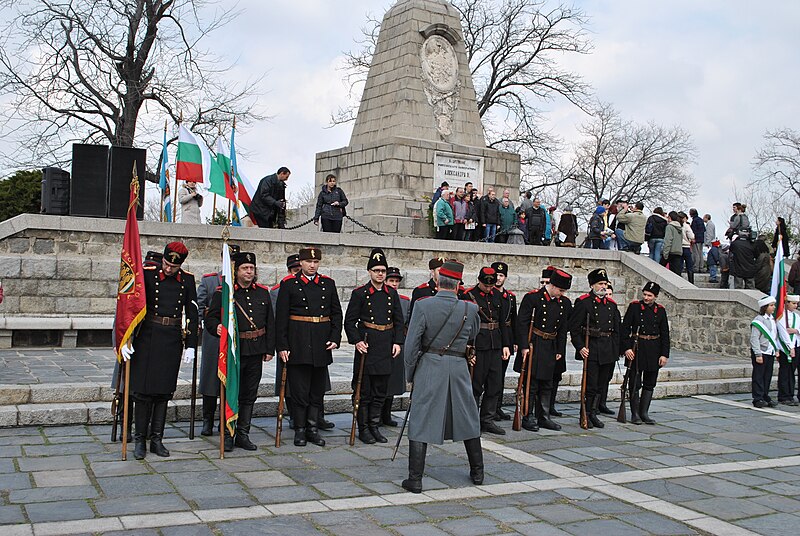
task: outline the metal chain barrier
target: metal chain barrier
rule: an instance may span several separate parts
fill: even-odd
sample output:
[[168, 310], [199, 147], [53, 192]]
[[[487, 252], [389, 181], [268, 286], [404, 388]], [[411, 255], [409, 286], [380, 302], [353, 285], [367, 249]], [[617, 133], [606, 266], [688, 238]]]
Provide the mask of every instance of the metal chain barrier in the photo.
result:
[[312, 222], [313, 222], [313, 218], [311, 218], [306, 221], [300, 224], [294, 226], [288, 227], [283, 228], [283, 230], [294, 230], [304, 226]]
[[351, 221], [355, 224], [366, 230], [375, 234], [379, 236], [385, 236], [384, 234], [371, 228], [356, 220], [348, 215], [344, 215], [344, 217]]

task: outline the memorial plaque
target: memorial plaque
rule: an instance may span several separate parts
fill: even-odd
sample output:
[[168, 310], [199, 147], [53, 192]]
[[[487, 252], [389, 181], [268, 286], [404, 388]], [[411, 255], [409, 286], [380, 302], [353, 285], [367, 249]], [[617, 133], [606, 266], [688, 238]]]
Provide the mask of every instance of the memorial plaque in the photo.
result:
[[453, 191], [457, 187], [464, 186], [465, 183], [470, 182], [483, 193], [483, 177], [484, 163], [482, 158], [476, 158], [471, 156], [441, 153], [436, 153], [434, 159], [434, 183], [437, 188], [443, 181], [447, 181]]

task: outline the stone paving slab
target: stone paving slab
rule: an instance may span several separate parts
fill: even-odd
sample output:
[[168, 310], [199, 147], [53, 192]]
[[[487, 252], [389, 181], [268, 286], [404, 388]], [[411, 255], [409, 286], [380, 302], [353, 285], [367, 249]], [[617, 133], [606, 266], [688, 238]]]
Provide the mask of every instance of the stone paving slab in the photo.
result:
[[[485, 486], [471, 486], [462, 444], [430, 445], [423, 495], [406, 494], [399, 485], [406, 473], [406, 442], [396, 462], [389, 460], [397, 429], [385, 428], [390, 445], [345, 445], [351, 416], [342, 413], [330, 416], [338, 428], [326, 434], [327, 447], [274, 447], [275, 419], [254, 419], [253, 434], [261, 448], [253, 453], [237, 450], [219, 461], [216, 437], [188, 440], [186, 422], [168, 425], [166, 444], [174, 456], [162, 460], [150, 454], [145, 461], [119, 461], [119, 444], [108, 443], [109, 426], [0, 429], [0, 493], [0, 534], [45, 534], [118, 533], [139, 534], [459, 534], [584, 534], [603, 531], [607, 534], [787, 534], [786, 524], [799, 522], [800, 483], [800, 408], [782, 406], [770, 413], [753, 408], [745, 395], [723, 397], [681, 398], [655, 401], [651, 413], [660, 424], [635, 426], [606, 419], [605, 429], [584, 431], [577, 426], [577, 406], [564, 404], [563, 431], [542, 433], [512, 432], [508, 422], [501, 423], [507, 435], [483, 437], [487, 477]], [[686, 427], [685, 414], [701, 415], [701, 428]], [[74, 446], [92, 447], [74, 453]]]

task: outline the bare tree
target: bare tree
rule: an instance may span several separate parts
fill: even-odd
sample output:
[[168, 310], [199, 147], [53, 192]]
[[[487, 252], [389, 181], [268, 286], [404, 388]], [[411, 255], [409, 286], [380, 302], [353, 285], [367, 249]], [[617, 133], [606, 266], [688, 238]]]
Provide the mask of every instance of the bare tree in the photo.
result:
[[619, 114], [610, 104], [600, 106], [591, 119], [579, 128], [584, 139], [574, 147], [574, 156], [558, 168], [565, 182], [560, 189], [563, 201], [579, 208], [584, 217], [590, 214], [597, 202], [603, 199], [629, 198], [633, 201], [642, 201], [651, 206], [680, 207], [696, 193], [696, 182], [687, 167], [694, 161], [696, 150], [689, 134], [679, 127], [666, 127], [652, 123], [640, 125], [622, 119]]
[[[257, 113], [253, 81], [236, 85], [225, 75], [231, 67], [203, 47], [204, 38], [232, 20], [236, 13], [231, 10], [212, 10], [213, 1], [193, 0], [0, 0], [0, 6], [10, 14], [0, 44], [0, 93], [12, 97], [2, 128], [6, 136], [13, 135], [17, 143], [12, 154], [4, 156], [16, 165], [66, 162], [69, 158], [67, 150], [70, 142], [103, 143], [124, 146], [159, 144], [164, 118], [169, 117], [174, 123], [184, 118], [184, 124], [211, 142], [222, 124], [227, 130], [235, 115], [242, 125], [262, 118]], [[209, 21], [203, 16], [212, 13]]]
[[755, 169], [759, 175], [752, 183], [756, 186], [769, 186], [770, 190], [781, 195], [792, 191], [796, 196], [800, 196], [800, 134], [788, 128], [778, 130], [768, 131], [765, 135], [765, 144], [757, 153], [755, 161]]
[[[460, 14], [468, 60], [477, 96], [478, 110], [484, 126], [488, 147], [519, 153], [524, 167], [549, 161], [559, 142], [551, 133], [541, 129], [541, 103], [563, 97], [583, 109], [587, 107], [590, 88], [578, 74], [562, 69], [558, 62], [567, 54], [588, 54], [592, 49], [586, 33], [587, 20], [582, 10], [561, 3], [551, 9], [547, 0], [452, 0], [453, 4]], [[366, 76], [377, 41], [380, 22], [371, 16], [357, 50], [346, 53], [348, 78], [354, 93]], [[357, 104], [353, 103], [332, 115], [333, 124], [354, 120]]]

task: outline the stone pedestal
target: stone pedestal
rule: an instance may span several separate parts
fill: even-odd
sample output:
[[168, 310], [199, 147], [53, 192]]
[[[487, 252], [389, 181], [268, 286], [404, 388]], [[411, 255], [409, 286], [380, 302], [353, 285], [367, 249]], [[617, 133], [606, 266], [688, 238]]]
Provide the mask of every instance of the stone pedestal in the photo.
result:
[[484, 193], [488, 187], [518, 191], [520, 179], [520, 156], [487, 148], [464, 44], [458, 11], [446, 0], [400, 0], [385, 14], [349, 146], [317, 154], [315, 182], [318, 191], [329, 173], [335, 174], [350, 201], [347, 214], [382, 232], [424, 236], [429, 235], [428, 212], [430, 198], [441, 182], [447, 181], [453, 189], [470, 181]]

